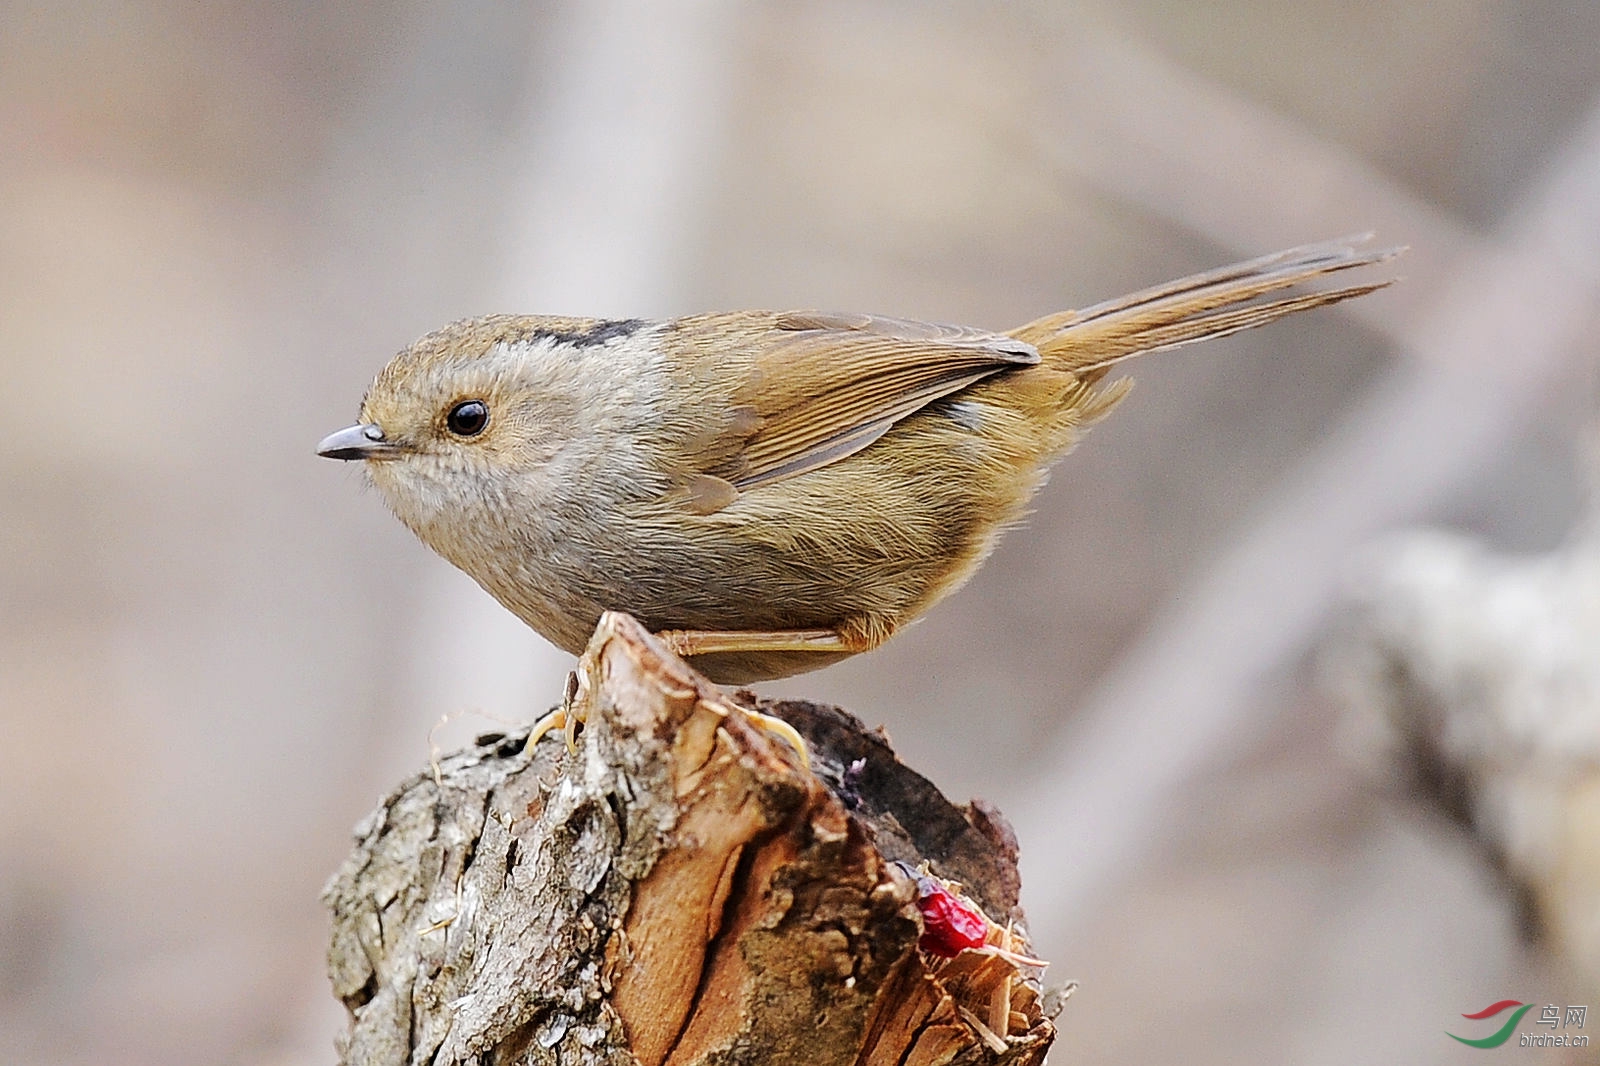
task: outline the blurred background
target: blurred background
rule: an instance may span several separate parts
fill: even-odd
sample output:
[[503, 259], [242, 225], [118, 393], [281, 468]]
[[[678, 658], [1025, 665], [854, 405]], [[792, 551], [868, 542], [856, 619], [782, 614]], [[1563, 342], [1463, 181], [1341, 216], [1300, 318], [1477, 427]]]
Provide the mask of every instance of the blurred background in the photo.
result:
[[[1399, 288], [1228, 340], [1142, 361], [1134, 394], [1052, 477], [1030, 526], [1012, 535], [969, 587], [878, 653], [765, 690], [837, 702], [889, 730], [903, 756], [956, 798], [985, 795], [1014, 819], [1024, 851], [1025, 902], [1052, 978], [1083, 982], [1061, 1017], [1054, 1062], [1462, 1063], [1478, 1054], [1443, 1033], [1494, 1000], [1600, 1006], [1600, 993], [1549, 938], [1530, 937], [1524, 896], [1461, 828], [1349, 752], [1350, 701], [1329, 695], [1316, 655], [1374, 538], [1414, 523], [1445, 524], [1505, 554], [1557, 551], [1587, 505], [1581, 441], [1596, 415], [1600, 293], [1600, 5], [1569, 0], [1012, 2], [622, 3], [30, 3], [0, 4], [0, 630], [0, 1060], [25, 1064], [328, 1063], [343, 1016], [321, 974], [327, 922], [316, 897], [349, 846], [349, 829], [399, 778], [501, 719], [528, 720], [556, 699], [567, 663], [391, 520], [355, 470], [315, 458], [315, 441], [352, 420], [366, 382], [392, 353], [445, 320], [496, 310], [646, 317], [753, 305], [860, 310], [1001, 328], [1247, 255], [1367, 228], [1410, 247]], [[1542, 1062], [1597, 1061], [1541, 1049]]]

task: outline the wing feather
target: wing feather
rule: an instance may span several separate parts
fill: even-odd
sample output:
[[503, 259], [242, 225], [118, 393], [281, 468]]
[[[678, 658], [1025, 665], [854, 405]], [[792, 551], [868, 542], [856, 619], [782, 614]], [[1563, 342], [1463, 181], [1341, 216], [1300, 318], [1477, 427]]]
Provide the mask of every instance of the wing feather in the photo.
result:
[[726, 432], [742, 436], [734, 448], [710, 446], [706, 452], [724, 457], [704, 472], [743, 490], [802, 474], [854, 454], [872, 444], [895, 423], [939, 399], [1005, 369], [1037, 364], [1040, 356], [1032, 344], [1000, 333], [893, 318], [789, 311], [771, 316], [769, 326], [755, 335], [750, 373], [733, 398], [733, 409], [742, 413]]

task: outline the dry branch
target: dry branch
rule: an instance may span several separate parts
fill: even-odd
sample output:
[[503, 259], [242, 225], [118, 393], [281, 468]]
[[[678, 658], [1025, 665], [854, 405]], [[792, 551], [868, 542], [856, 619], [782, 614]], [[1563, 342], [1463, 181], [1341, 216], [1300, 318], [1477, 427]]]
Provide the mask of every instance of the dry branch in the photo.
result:
[[576, 708], [588, 716], [575, 754], [552, 735], [529, 752], [525, 735], [493, 735], [401, 785], [358, 827], [356, 847], [324, 894], [335, 920], [329, 958], [333, 988], [351, 1011], [340, 1059], [352, 1066], [412, 1063], [735, 1064], [1028, 1064], [1042, 1062], [1054, 1032], [1042, 1009], [1035, 969], [994, 953], [968, 951], [947, 960], [924, 951], [916, 880], [896, 860], [957, 882], [990, 919], [989, 942], [1026, 952], [1020, 934], [1008, 942], [1007, 926], [1019, 922], [1015, 845], [1001, 817], [983, 807], [957, 808], [895, 758], [885, 739], [842, 712], [809, 704], [761, 704], [761, 710], [786, 716], [807, 739], [813, 769], [742, 712], [757, 703], [748, 693], [728, 694], [696, 675], [627, 616], [607, 615], [583, 660]]
[[1325, 676], [1350, 709], [1348, 734], [1358, 752], [1470, 830], [1497, 869], [1508, 878], [1526, 926], [1572, 967], [1577, 987], [1592, 988], [1600, 981], [1600, 633], [1600, 522], [1592, 523], [1556, 553], [1522, 558], [1500, 556], [1461, 536], [1423, 529], [1396, 536], [1372, 550], [1358, 574], [1348, 616], [1324, 647]]

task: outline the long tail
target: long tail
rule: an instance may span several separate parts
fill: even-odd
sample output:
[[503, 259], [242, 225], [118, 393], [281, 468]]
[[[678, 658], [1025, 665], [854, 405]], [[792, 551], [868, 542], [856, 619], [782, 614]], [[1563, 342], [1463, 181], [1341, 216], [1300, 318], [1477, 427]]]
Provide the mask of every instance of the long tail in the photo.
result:
[[1011, 336], [1037, 346], [1045, 365], [1065, 369], [1092, 380], [1111, 365], [1137, 355], [1230, 334], [1261, 325], [1295, 312], [1354, 298], [1392, 284], [1392, 278], [1354, 286], [1288, 295], [1268, 300], [1261, 298], [1324, 275], [1388, 261], [1405, 250], [1397, 247], [1365, 252], [1356, 247], [1372, 238], [1369, 234], [1302, 246], [1184, 278], [1079, 310], [1052, 314], [1010, 332]]

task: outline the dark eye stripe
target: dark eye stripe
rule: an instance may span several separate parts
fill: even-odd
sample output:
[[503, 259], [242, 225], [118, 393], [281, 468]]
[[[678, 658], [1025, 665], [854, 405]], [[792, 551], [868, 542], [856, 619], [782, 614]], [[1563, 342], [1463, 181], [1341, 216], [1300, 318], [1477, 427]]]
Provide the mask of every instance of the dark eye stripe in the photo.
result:
[[455, 405], [449, 412], [446, 419], [447, 428], [455, 435], [463, 437], [472, 437], [481, 433], [486, 427], [489, 420], [489, 411], [487, 406], [482, 400], [466, 400]]

